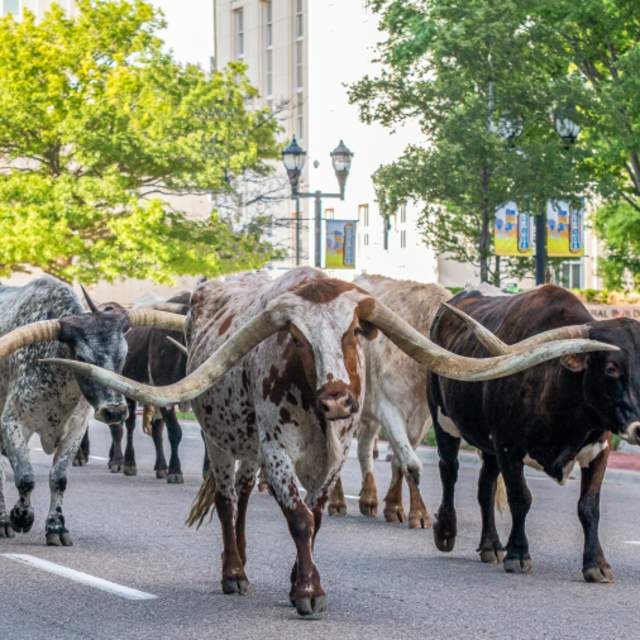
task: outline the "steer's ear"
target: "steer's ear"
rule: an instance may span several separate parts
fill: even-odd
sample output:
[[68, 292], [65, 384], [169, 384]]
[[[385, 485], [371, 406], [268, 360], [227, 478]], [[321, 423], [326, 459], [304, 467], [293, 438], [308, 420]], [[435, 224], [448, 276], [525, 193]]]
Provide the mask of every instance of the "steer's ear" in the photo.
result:
[[588, 356], [585, 354], [571, 354], [561, 358], [561, 362], [564, 367], [573, 372], [579, 372], [583, 371], [587, 368], [588, 364]]

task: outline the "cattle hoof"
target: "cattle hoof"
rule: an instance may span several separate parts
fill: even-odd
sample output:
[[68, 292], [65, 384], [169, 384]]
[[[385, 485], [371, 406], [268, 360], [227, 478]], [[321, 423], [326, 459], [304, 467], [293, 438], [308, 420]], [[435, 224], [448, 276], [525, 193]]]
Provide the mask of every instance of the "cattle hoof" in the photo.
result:
[[167, 475], [166, 480], [167, 478], [167, 483], [172, 484], [183, 484], [184, 482], [183, 474], [181, 473], [171, 473]]
[[504, 559], [503, 564], [505, 572], [510, 573], [530, 574], [533, 568], [533, 564], [531, 558], [511, 557], [513, 558], [508, 557]]
[[259, 494], [260, 493], [268, 493], [269, 491], [269, 484], [266, 482], [259, 482], [258, 487]]
[[506, 554], [506, 550], [496, 549], [482, 549], [484, 550], [479, 550], [480, 554], [480, 558], [483, 563], [492, 564], [501, 564], [503, 561]]
[[374, 518], [377, 516], [378, 506], [378, 501], [359, 501], [359, 509], [361, 514], [366, 517]]
[[600, 583], [602, 584], [614, 582], [614, 576], [610, 567], [600, 567], [596, 566], [583, 569], [583, 576], [586, 582], [591, 583]]
[[66, 547], [73, 546], [73, 542], [68, 532], [62, 533], [46, 533], [46, 542], [47, 546], [64, 546]]
[[428, 529], [432, 527], [431, 520], [427, 512], [409, 512], [409, 518], [408, 523], [410, 529], [418, 529], [416, 528]]
[[25, 507], [15, 505], [10, 514], [10, 518], [11, 526], [15, 532], [19, 532], [26, 533], [31, 530], [34, 522], [34, 511], [31, 506]]
[[122, 465], [120, 464], [113, 463], [109, 463], [108, 467], [110, 472], [115, 474], [116, 473], [121, 473], [122, 471]]
[[137, 474], [137, 466], [134, 464], [127, 464], [125, 463], [123, 467], [123, 472], [125, 476], [136, 476]]
[[454, 549], [457, 532], [457, 521], [455, 511], [440, 508], [433, 529], [434, 542], [439, 551], [448, 553]]
[[155, 471], [155, 475], [157, 479], [163, 479], [167, 478], [168, 474], [168, 470], [166, 468], [164, 469], [156, 469]]
[[397, 507], [385, 507], [383, 512], [386, 522], [393, 523], [400, 522], [398, 523], [403, 523], [406, 518], [403, 508], [401, 506]]
[[345, 516], [347, 513], [347, 507], [346, 503], [334, 503], [328, 505], [328, 514], [331, 516]]
[[15, 537], [15, 533], [11, 525], [9, 517], [5, 512], [0, 518], [0, 538], [11, 538]]
[[221, 585], [223, 593], [227, 595], [233, 594], [246, 595], [248, 591], [249, 585], [248, 579], [244, 578], [229, 578], [221, 580]]
[[293, 603], [296, 608], [298, 614], [303, 617], [308, 617], [317, 615], [327, 610], [327, 600], [325, 595], [312, 597], [301, 597], [293, 599]]

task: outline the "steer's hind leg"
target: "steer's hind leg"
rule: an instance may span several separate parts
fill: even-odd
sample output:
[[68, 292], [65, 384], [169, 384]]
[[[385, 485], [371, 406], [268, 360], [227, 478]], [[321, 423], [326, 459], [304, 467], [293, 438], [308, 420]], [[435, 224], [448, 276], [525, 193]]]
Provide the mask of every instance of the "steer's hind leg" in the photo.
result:
[[375, 442], [380, 426], [375, 420], [362, 419], [359, 427], [358, 442], [358, 456], [362, 477], [362, 485], [359, 497], [359, 509], [362, 515], [369, 517], [376, 517], [378, 508], [378, 499], [376, 481], [373, 473], [374, 447]]
[[184, 482], [179, 455], [179, 447], [182, 437], [182, 430], [175, 413], [175, 409], [172, 407], [168, 409], [162, 407], [161, 414], [164, 420], [166, 426], [171, 452], [167, 478], [167, 482], [171, 484], [181, 484]]
[[533, 566], [529, 551], [528, 541], [525, 530], [525, 520], [531, 505], [532, 499], [524, 477], [523, 463], [521, 459], [507, 451], [507, 447], [500, 446], [496, 441], [496, 447], [500, 468], [506, 484], [509, 505], [512, 516], [512, 527], [507, 546], [507, 553], [503, 563], [505, 571], [512, 573], [530, 573]]
[[481, 539], [478, 549], [482, 562], [492, 564], [501, 563], [504, 557], [505, 550], [498, 536], [495, 523], [495, 505], [497, 481], [499, 474], [496, 456], [482, 453], [482, 465], [479, 476], [477, 496], [481, 511], [482, 525]]
[[402, 523], [406, 518], [403, 506], [402, 496], [403, 480], [403, 476], [395, 454], [391, 459], [392, 475], [390, 485], [384, 500], [385, 504], [383, 512], [386, 522], [398, 522]]
[[600, 491], [606, 469], [610, 448], [604, 448], [588, 466], [581, 468], [581, 492], [578, 504], [578, 514], [584, 531], [585, 541], [583, 559], [583, 575], [586, 582], [606, 583], [613, 582], [614, 575], [601, 547], [598, 534]]
[[292, 462], [278, 443], [272, 440], [268, 442], [262, 441], [262, 457], [271, 489], [287, 520], [289, 530], [296, 547], [296, 560], [292, 573], [292, 583], [289, 598], [300, 616], [307, 616], [325, 611], [326, 606], [326, 595], [321, 585], [319, 573], [313, 560], [312, 549], [316, 525], [315, 506], [311, 510], [300, 497], [297, 487], [296, 478]]
[[86, 430], [77, 453], [73, 460], [72, 465], [75, 466], [83, 466], [88, 464], [89, 460], [90, 450], [90, 446], [89, 435], [88, 430]]
[[89, 408], [85, 401], [81, 400], [78, 406], [70, 418], [66, 430], [66, 434], [56, 449], [54, 460], [49, 476], [49, 484], [51, 496], [50, 507], [46, 523], [46, 543], [50, 546], [69, 546], [73, 544], [65, 523], [65, 519], [62, 510], [63, 498], [67, 483], [67, 467], [74, 458], [78, 450], [87, 427]]
[[[249, 586], [249, 581], [244, 570], [244, 564], [237, 537], [236, 520], [238, 506], [235, 485], [235, 458], [209, 441], [207, 445], [216, 486], [214, 501], [218, 518], [221, 526], [223, 542], [221, 587], [224, 594], [246, 594]], [[242, 506], [246, 513], [246, 501]], [[244, 514], [241, 525], [244, 530]], [[256, 467], [252, 467], [255, 476]], [[244, 497], [248, 502], [248, 494]]]
[[236, 476], [236, 493], [238, 497], [238, 509], [236, 521], [236, 540], [240, 557], [244, 566], [246, 562], [246, 516], [249, 499], [255, 485], [256, 473], [258, 469], [258, 463], [243, 461], [238, 470]]
[[2, 459], [0, 459], [0, 538], [11, 538], [15, 536], [14, 531], [11, 525], [9, 514], [8, 515], [5, 499], [4, 490], [5, 474]]
[[123, 424], [122, 423], [114, 425], [109, 425], [112, 442], [109, 452], [109, 458], [108, 467], [111, 473], [118, 473], [122, 472], [124, 463], [124, 456], [122, 450], [122, 440], [124, 431]]
[[433, 421], [439, 459], [439, 470], [442, 488], [442, 500], [433, 526], [434, 540], [436, 546], [440, 551], [449, 552], [453, 550], [457, 533], [457, 520], [454, 502], [455, 486], [457, 481], [459, 464], [458, 455], [460, 444], [460, 439], [445, 432], [440, 425], [437, 419]]
[[340, 477], [338, 477], [330, 493], [328, 507], [327, 507], [329, 515], [333, 516], [338, 515], [346, 515], [347, 511], [347, 507], [342, 484]]
[[34, 510], [30, 503], [30, 497], [35, 485], [34, 472], [30, 461], [28, 448], [22, 427], [12, 407], [5, 406], [1, 419], [2, 439], [5, 452], [11, 464], [14, 474], [14, 482], [19, 494], [19, 499], [10, 513], [10, 523], [14, 531], [27, 533], [32, 527], [34, 520]]
[[127, 399], [128, 410], [129, 412], [126, 421], [127, 440], [124, 458], [123, 473], [127, 476], [133, 476], [137, 475], [137, 468], [136, 463], [133, 437], [136, 424], [136, 402], [133, 400]]

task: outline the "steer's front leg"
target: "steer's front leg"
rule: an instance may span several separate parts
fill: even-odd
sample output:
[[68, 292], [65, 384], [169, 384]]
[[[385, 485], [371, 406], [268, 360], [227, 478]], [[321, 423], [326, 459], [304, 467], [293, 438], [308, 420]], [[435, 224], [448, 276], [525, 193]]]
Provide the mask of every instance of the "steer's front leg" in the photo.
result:
[[[286, 518], [290, 532], [296, 547], [296, 560], [292, 574], [292, 581], [290, 599], [300, 616], [307, 616], [319, 613], [326, 609], [326, 595], [321, 585], [319, 573], [314, 563], [312, 554], [313, 542], [316, 529], [316, 516], [299, 495], [293, 464], [283, 448], [273, 440], [262, 443], [262, 457], [265, 470], [272, 491]], [[319, 525], [320, 505], [317, 506]]]
[[62, 510], [63, 498], [67, 483], [67, 468], [69, 464], [75, 457], [87, 428], [89, 409], [87, 403], [82, 400], [70, 418], [67, 425], [66, 434], [56, 450], [54, 457], [54, 462], [49, 475], [49, 483], [51, 496], [50, 507], [46, 523], [46, 543], [50, 546], [72, 546], [73, 543], [66, 525]]
[[603, 450], [585, 467], [581, 467], [581, 493], [578, 505], [578, 515], [584, 531], [585, 539], [583, 559], [583, 575], [586, 582], [605, 583], [613, 582], [614, 576], [609, 564], [606, 559], [600, 544], [598, 533], [600, 492], [606, 469], [610, 450], [611, 434], [603, 435], [599, 442], [607, 443], [607, 447]]
[[496, 443], [499, 465], [506, 484], [509, 505], [512, 516], [512, 529], [507, 545], [507, 553], [503, 563], [505, 571], [509, 573], [530, 573], [533, 566], [529, 551], [528, 542], [525, 531], [525, 521], [532, 502], [532, 497], [525, 480], [522, 460], [507, 447]]
[[29, 456], [27, 443], [18, 416], [10, 406], [5, 406], [1, 419], [2, 437], [4, 449], [13, 469], [15, 485], [19, 493], [19, 499], [10, 513], [10, 523], [13, 530], [26, 533], [32, 528], [34, 520], [34, 511], [30, 503], [30, 497], [35, 485], [34, 475]]

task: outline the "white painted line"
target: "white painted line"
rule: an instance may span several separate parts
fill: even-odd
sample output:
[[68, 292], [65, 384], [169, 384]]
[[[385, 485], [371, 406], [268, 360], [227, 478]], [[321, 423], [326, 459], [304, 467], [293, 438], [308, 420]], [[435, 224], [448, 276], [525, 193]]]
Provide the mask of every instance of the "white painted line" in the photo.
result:
[[90, 455], [89, 458], [95, 460], [104, 461], [108, 461], [109, 459], [105, 457]]
[[145, 600], [156, 599], [157, 596], [121, 585], [81, 572], [77, 571], [49, 561], [26, 554], [5, 553], [1, 555], [6, 558], [28, 566], [43, 570], [79, 583], [88, 586], [131, 600]]
[[627, 541], [623, 541], [627, 544], [636, 545], [640, 545], [640, 541], [635, 541], [629, 540]]
[[344, 494], [344, 497], [348, 499], [354, 500], [358, 500], [361, 498], [358, 496], [351, 495], [347, 494]]

